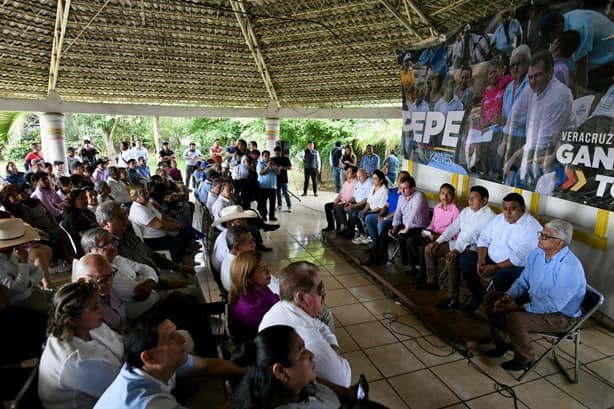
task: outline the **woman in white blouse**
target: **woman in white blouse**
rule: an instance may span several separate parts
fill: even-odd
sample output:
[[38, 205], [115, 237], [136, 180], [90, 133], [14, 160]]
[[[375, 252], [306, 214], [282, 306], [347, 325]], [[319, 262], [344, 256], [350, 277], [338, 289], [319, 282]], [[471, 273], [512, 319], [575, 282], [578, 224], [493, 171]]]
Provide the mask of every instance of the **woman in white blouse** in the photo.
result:
[[372, 182], [372, 186], [368, 196], [367, 201], [364, 207], [357, 215], [355, 223], [359, 231], [359, 236], [351, 241], [355, 244], [370, 244], [373, 240], [367, 235], [364, 220], [368, 214], [378, 212], [386, 205], [388, 196], [388, 190], [386, 186], [386, 180], [385, 176], [381, 170], [376, 169], [371, 176]]
[[41, 358], [38, 385], [38, 392], [44, 407], [48, 409], [79, 409], [92, 408], [98, 399], [115, 378], [123, 363], [123, 344], [121, 336], [108, 327], [104, 322], [103, 308], [96, 283], [92, 281], [80, 281], [62, 286], [55, 294], [51, 311], [48, 330], [49, 337]]

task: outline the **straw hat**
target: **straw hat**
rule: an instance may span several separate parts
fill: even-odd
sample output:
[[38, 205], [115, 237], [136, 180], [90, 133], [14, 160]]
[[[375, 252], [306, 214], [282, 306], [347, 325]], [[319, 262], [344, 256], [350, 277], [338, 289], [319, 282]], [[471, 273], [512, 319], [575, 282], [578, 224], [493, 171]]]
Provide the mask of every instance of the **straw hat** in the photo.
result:
[[258, 217], [256, 212], [252, 210], [248, 210], [244, 211], [240, 205], [235, 205], [229, 206], [221, 210], [220, 217], [212, 224], [215, 226], [222, 224], [224, 227], [224, 223], [233, 220], [244, 218], [256, 218]]
[[18, 218], [10, 218], [6, 219], [0, 219], [0, 249], [5, 248], [12, 247], [35, 240], [40, 240], [38, 233], [29, 225], [24, 223], [22, 219]]

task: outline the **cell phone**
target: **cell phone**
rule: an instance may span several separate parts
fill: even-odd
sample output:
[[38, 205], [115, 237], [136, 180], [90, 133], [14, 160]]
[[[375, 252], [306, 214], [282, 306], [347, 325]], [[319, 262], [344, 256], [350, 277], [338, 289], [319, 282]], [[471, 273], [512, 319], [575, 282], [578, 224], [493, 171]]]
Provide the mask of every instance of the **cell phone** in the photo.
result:
[[369, 387], [368, 383], [364, 374], [361, 374], [359, 378], [358, 386], [356, 395], [356, 399], [359, 400], [364, 400], [368, 399]]
[[423, 234], [425, 234], [425, 235], [430, 237], [431, 235], [432, 237], [432, 233], [431, 231], [427, 229], [423, 229]]

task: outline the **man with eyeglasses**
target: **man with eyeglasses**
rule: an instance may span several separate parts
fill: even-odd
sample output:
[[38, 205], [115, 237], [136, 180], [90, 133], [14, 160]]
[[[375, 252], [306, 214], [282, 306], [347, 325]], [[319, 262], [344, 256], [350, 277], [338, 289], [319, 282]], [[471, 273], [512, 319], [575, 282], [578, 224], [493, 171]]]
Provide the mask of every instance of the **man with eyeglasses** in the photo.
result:
[[530, 252], [537, 247], [537, 232], [542, 230], [540, 223], [527, 212], [523, 197], [517, 193], [510, 193], [503, 198], [503, 212], [492, 219], [481, 232], [477, 242], [478, 251], [465, 258], [459, 262], [459, 268], [472, 294], [472, 299], [463, 309], [467, 312], [473, 312], [481, 305], [485, 292], [481, 278], [492, 278], [495, 290], [500, 291], [506, 291], [521, 273], [527, 262], [527, 258]]
[[326, 293], [323, 282], [320, 276], [317, 266], [309, 262], [301, 261], [290, 264], [281, 271], [280, 280], [280, 301], [273, 306], [264, 316], [259, 327], [259, 331], [275, 325], [287, 325], [293, 327], [305, 342], [305, 347], [313, 353], [317, 362], [316, 371], [317, 376], [324, 380], [343, 387], [349, 387], [351, 380], [351, 369], [347, 360], [341, 356], [336, 336], [329, 327], [323, 321], [318, 319], [324, 312], [324, 300]]
[[123, 333], [127, 327], [127, 322], [125, 304], [113, 289], [113, 279], [115, 271], [109, 262], [102, 256], [98, 254], [87, 254], [79, 260], [79, 266], [73, 276], [73, 281], [81, 281], [91, 279], [97, 283], [100, 297], [103, 304], [104, 314], [104, 320], [107, 325], [119, 333]]
[[542, 231], [538, 232], [538, 248], [530, 252], [526, 266], [519, 277], [505, 293], [494, 291], [487, 296], [485, 302], [485, 311], [490, 322], [495, 348], [486, 353], [491, 357], [500, 357], [508, 350], [504, 336], [498, 330], [503, 329], [511, 339], [514, 359], [502, 363], [501, 367], [507, 370], [521, 370], [527, 367], [535, 358], [529, 335], [530, 332], [562, 332], [568, 329], [581, 314], [580, 308], [586, 293], [586, 280], [582, 264], [569, 248], [573, 233], [572, 224], [562, 220], [553, 220], [545, 225]]

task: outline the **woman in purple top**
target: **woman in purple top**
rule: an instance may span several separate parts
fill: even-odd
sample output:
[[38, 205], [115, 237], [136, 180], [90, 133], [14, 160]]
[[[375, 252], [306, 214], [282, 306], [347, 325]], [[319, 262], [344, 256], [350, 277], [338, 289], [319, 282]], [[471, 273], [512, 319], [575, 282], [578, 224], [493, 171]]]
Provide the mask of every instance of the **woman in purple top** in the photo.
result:
[[177, 168], [177, 164], [175, 160], [171, 160], [170, 163], [170, 167], [167, 172], [168, 175], [173, 181], [180, 182], [184, 179], [182, 179], [181, 171]]
[[258, 327], [264, 315], [279, 300], [279, 296], [271, 291], [268, 286], [271, 281], [271, 275], [266, 263], [262, 258], [262, 254], [253, 250], [249, 250], [240, 254], [234, 259], [231, 269], [231, 287], [229, 296], [230, 312], [230, 330], [233, 337], [240, 341], [252, 340], [258, 334]]

